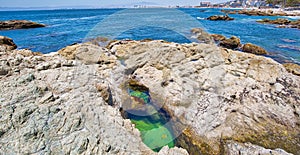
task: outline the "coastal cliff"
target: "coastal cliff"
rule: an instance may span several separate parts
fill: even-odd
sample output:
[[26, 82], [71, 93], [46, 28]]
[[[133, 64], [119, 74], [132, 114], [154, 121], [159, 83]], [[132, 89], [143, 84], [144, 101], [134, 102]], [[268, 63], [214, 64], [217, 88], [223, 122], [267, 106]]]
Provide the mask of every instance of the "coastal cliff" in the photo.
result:
[[[300, 128], [300, 77], [288, 72], [282, 65], [269, 58], [218, 47], [212, 44], [178, 44], [159, 40], [149, 41], [123, 41], [111, 41], [105, 48], [89, 43], [71, 45], [54, 53], [46, 54], [35, 53], [28, 50], [15, 50], [0, 45], [1, 72], [0, 79], [0, 140], [1, 144], [0, 152], [6, 154], [30, 153], [42, 154], [46, 153], [54, 154], [187, 154], [290, 154], [299, 154], [300, 146], [299, 136]], [[131, 121], [123, 117], [121, 111], [129, 97], [124, 88], [125, 83], [134, 80], [148, 91], [154, 101], [169, 114], [174, 122], [173, 128], [176, 139], [174, 148], [163, 147], [158, 153], [154, 152], [144, 144], [139, 132]]]

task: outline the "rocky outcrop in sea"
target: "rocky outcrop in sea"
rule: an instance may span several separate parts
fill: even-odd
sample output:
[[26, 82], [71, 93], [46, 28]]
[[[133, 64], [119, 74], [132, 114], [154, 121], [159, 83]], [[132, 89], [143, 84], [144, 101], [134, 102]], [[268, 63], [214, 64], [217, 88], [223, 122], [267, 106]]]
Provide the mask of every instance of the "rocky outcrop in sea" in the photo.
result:
[[[57, 52], [46, 54], [35, 53], [28, 50], [12, 50], [0, 45], [0, 56], [1, 70], [5, 69], [0, 76], [0, 132], [0, 154], [77, 154], [233, 154], [299, 154], [300, 146], [299, 136], [300, 128], [300, 77], [288, 72], [284, 66], [269, 58], [218, 47], [208, 43], [199, 43], [182, 44], [167, 42], [159, 40], [149, 41], [122, 41], [111, 41], [105, 48], [89, 43], [71, 45]], [[144, 133], [138, 130], [134, 121], [130, 121], [123, 113], [127, 106], [133, 111], [135, 107], [150, 108], [146, 103], [151, 100], [168, 118], [174, 140], [175, 148], [163, 147], [155, 152], [146, 145], [141, 137]], [[162, 140], [168, 135], [161, 135]], [[151, 111], [158, 111], [153, 109], [147, 109]]]
[[257, 22], [265, 24], [274, 24], [279, 25], [278, 28], [296, 28], [300, 29], [300, 20], [294, 20], [292, 21], [287, 19], [281, 18], [279, 18], [274, 20], [266, 19], [258, 20]]
[[46, 25], [30, 21], [26, 20], [9, 20], [7, 21], [0, 21], [0, 30], [8, 30], [19, 29], [23, 29], [36, 28], [45, 27]]
[[209, 20], [216, 21], [220, 20], [227, 21], [234, 20], [234, 18], [230, 17], [227, 15], [213, 15], [215, 16], [211, 16], [206, 19]]

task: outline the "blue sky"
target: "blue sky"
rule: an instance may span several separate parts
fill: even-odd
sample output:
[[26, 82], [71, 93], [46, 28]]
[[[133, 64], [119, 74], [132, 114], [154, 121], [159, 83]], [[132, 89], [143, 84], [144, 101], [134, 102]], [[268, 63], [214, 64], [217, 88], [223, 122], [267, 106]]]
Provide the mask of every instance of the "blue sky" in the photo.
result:
[[161, 5], [198, 5], [200, 1], [209, 1], [214, 2], [212, 3], [227, 1], [225, 0], [143, 0], [113, 0], [0, 0], [0, 7], [47, 7], [45, 6], [51, 7], [72, 6], [93, 6], [97, 7], [114, 6], [126, 4], [131, 4], [144, 2], [148, 2], [155, 3]]

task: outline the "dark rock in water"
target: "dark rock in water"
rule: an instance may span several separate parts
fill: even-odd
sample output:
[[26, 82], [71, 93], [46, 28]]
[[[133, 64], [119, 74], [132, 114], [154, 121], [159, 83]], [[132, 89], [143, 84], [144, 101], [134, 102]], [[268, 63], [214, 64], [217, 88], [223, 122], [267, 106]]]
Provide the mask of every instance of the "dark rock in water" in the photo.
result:
[[12, 39], [4, 36], [0, 36], [0, 46], [5, 46], [7, 50], [12, 50], [17, 48], [17, 46], [13, 41]]
[[7, 30], [20, 29], [37, 28], [41, 27], [45, 27], [45, 25], [44, 24], [40, 24], [35, 22], [24, 20], [9, 20], [7, 21], [0, 21], [0, 30]]
[[238, 37], [234, 36], [230, 37], [232, 38], [226, 39], [220, 42], [220, 46], [231, 49], [235, 49], [239, 47], [240, 45], [240, 39]]
[[215, 16], [211, 16], [206, 19], [209, 20], [214, 20], [212, 21], [222, 20], [227, 21], [234, 20], [234, 18], [232, 18], [227, 15], [223, 16], [224, 15], [213, 15]]
[[228, 14], [236, 14], [238, 12], [235, 10], [228, 10], [222, 9], [221, 12]]
[[292, 21], [287, 19], [281, 18], [279, 18], [274, 20], [266, 19], [258, 20], [257, 22], [265, 24], [273, 24], [280, 25], [276, 27], [281, 28], [298, 28], [299, 30], [300, 26], [300, 20]]
[[244, 52], [250, 53], [254, 54], [259, 55], [267, 54], [267, 51], [261, 47], [258, 46], [250, 43], [247, 43], [243, 45], [242, 50]]
[[211, 37], [216, 41], [222, 41], [226, 39], [226, 37], [222, 35], [218, 34], [211, 34]]
[[287, 71], [295, 75], [296, 75], [300, 76], [300, 66], [296, 64], [292, 63], [286, 63], [282, 65], [286, 68]]

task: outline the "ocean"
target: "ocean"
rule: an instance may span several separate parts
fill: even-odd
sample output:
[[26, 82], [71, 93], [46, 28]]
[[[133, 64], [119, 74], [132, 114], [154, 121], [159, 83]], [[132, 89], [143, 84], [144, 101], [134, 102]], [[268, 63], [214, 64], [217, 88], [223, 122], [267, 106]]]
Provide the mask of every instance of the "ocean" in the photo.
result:
[[[96, 9], [46, 10], [24, 11], [0, 11], [0, 20], [10, 20], [14, 19], [25, 20], [29, 20], [47, 25], [47, 27], [41, 28], [16, 30], [0, 31], [0, 35], [7, 36], [13, 39], [20, 49], [26, 48], [38, 52], [47, 53], [54, 52], [70, 44], [83, 42], [91, 38], [99, 36], [108, 37], [112, 39], [132, 39], [136, 40], [147, 39], [161, 39], [174, 42], [183, 43], [187, 43], [196, 41], [189, 33], [191, 28], [199, 27], [205, 30], [209, 33], [221, 34], [227, 37], [236, 36], [240, 38], [242, 43], [249, 42], [260, 46], [266, 49], [270, 54], [269, 56], [280, 62], [292, 62], [300, 64], [300, 30], [289, 28], [276, 28], [276, 25], [270, 25], [257, 23], [256, 20], [267, 18], [274, 19], [279, 17], [274, 16], [270, 17], [262, 16], [251, 16], [235, 14], [228, 15], [236, 19], [232, 21], [209, 21], [204, 19], [212, 15], [224, 15], [220, 9], [202, 8], [191, 8], [169, 9], [155, 8], [157, 9]], [[294, 20], [300, 17], [284, 17]]]

